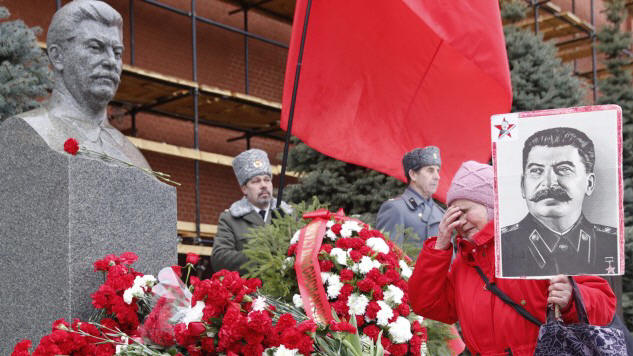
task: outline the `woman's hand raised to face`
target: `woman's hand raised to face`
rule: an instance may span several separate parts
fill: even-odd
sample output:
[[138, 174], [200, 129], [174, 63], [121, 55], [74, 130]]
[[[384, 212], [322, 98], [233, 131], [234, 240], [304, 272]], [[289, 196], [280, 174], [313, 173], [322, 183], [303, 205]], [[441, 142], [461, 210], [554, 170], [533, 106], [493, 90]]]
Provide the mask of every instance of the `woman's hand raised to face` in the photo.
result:
[[440, 223], [438, 230], [438, 235], [437, 239], [435, 243], [435, 249], [443, 250], [448, 248], [450, 244], [452, 234], [455, 228], [460, 224], [459, 218], [462, 214], [462, 211], [458, 207], [454, 206], [450, 206], [447, 210]]

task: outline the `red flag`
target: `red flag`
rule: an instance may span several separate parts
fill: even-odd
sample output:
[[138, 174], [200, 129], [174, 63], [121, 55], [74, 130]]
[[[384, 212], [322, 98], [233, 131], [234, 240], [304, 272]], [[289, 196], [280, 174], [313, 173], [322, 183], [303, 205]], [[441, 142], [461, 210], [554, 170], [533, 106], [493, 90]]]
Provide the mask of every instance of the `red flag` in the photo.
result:
[[[404, 174], [401, 163], [404, 153], [416, 147], [435, 145], [441, 149], [442, 162], [441, 179], [436, 198], [444, 201], [451, 178], [463, 161], [471, 159], [486, 162], [490, 157], [489, 119], [492, 114], [509, 111], [512, 97], [509, 70], [497, 0], [459, 1], [403, 0], [379, 1], [353, 0], [337, 1], [319, 0], [311, 3], [292, 128], [292, 133], [317, 151], [340, 160], [374, 169], [403, 180]], [[307, 0], [297, 0], [285, 78], [281, 126], [286, 131]]]

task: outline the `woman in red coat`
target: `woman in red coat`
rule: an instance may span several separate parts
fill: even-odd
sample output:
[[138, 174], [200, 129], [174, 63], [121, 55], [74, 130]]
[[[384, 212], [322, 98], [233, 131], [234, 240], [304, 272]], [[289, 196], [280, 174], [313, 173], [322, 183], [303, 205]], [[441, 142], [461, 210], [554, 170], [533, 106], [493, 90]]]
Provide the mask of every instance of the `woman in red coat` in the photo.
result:
[[[514, 301], [520, 304], [539, 320], [545, 323], [547, 304], [557, 304], [561, 312], [563, 320], [568, 323], [577, 322], [577, 315], [571, 294], [572, 288], [567, 277], [560, 275], [548, 280], [495, 279], [493, 171], [491, 166], [471, 161], [463, 163], [452, 182], [447, 195], [448, 208], [439, 228], [438, 236], [426, 240], [418, 258], [413, 274], [409, 280], [409, 293], [413, 310], [418, 314], [428, 318], [450, 324], [459, 321], [467, 347], [474, 355], [533, 355], [536, 344], [539, 328], [485, 288], [484, 282], [474, 267], [479, 266], [490, 281], [494, 283]], [[616, 301], [615, 296], [605, 279], [592, 276], [574, 276], [585, 304], [590, 324], [606, 325], [613, 319]], [[452, 248], [451, 237], [453, 230], [457, 231], [458, 253], [451, 267]]]

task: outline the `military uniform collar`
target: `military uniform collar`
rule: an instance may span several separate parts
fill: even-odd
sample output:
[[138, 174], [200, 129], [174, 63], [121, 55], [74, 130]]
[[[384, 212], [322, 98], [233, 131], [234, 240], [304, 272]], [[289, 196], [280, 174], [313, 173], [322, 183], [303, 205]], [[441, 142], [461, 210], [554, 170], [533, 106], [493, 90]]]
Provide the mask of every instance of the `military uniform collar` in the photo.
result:
[[[105, 116], [97, 124], [92, 120], [87, 118], [77, 110], [71, 106], [65, 106], [63, 110], [59, 107], [54, 105], [50, 105], [49, 112], [51, 117], [57, 119], [63, 125], [72, 129], [72, 132], [76, 132], [78, 136], [84, 136], [82, 137], [76, 137], [80, 142], [84, 139], [94, 143], [99, 142], [100, 138], [104, 132], [113, 139], [118, 145], [122, 145], [124, 142], [124, 138], [122, 134], [110, 124]], [[54, 124], [56, 120], [51, 120]]]
[[421, 206], [431, 203], [432, 199], [431, 196], [429, 199], [425, 199], [417, 192], [410, 187], [407, 187], [402, 195], [404, 201], [407, 206], [410, 210], [414, 210]]
[[582, 237], [585, 236], [590, 236], [591, 231], [587, 232], [582, 229], [583, 224], [587, 225], [588, 223], [583, 213], [570, 229], [562, 233], [555, 232], [535, 218], [532, 214], [528, 214], [531, 218], [536, 226], [540, 236], [544, 244], [551, 254], [552, 253], [560, 241], [564, 237], [569, 242], [574, 250], [578, 251]]
[[[230, 214], [235, 218], [239, 218], [243, 217], [251, 212], [255, 212], [259, 216], [254, 208], [254, 206], [248, 201], [246, 197], [242, 197], [241, 199], [233, 203], [229, 209]], [[292, 207], [283, 201], [282, 201], [280, 205], [280, 209], [287, 214], [292, 214]], [[273, 198], [269, 208], [276, 206], [277, 199]]]

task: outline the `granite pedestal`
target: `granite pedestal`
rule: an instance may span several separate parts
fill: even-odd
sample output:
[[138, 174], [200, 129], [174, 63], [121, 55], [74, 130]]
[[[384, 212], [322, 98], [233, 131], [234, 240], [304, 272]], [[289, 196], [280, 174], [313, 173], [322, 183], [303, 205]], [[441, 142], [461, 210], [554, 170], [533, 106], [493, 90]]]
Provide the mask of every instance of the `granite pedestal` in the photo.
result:
[[0, 127], [0, 244], [0, 355], [9, 355], [15, 343], [24, 338], [31, 339], [36, 345], [42, 336], [49, 332], [53, 321], [60, 318], [88, 320], [93, 310], [90, 296], [103, 281], [102, 273], [93, 271], [92, 263], [108, 254], [120, 254], [127, 251], [135, 252], [140, 258], [132, 267], [146, 274], [157, 274], [160, 268], [177, 264], [177, 222], [176, 189], [135, 168], [117, 166], [97, 160], [75, 156], [52, 150], [30, 126], [20, 119], [6, 120]]

